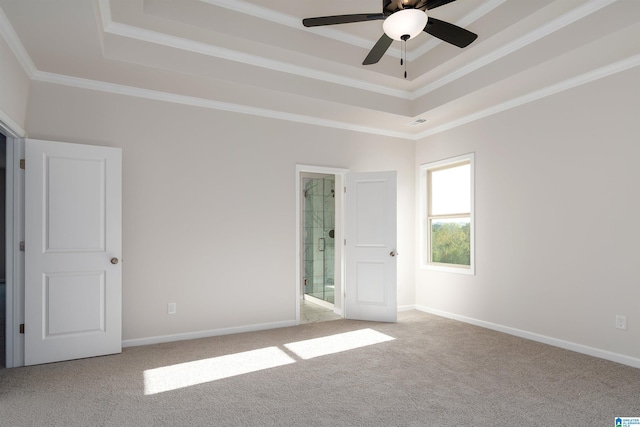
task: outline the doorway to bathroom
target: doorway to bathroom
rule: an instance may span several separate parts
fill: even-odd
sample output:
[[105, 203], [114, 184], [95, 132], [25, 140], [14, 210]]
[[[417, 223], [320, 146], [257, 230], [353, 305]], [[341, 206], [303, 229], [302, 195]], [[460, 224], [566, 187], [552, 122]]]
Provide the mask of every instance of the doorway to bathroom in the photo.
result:
[[296, 272], [295, 300], [296, 324], [308, 323], [300, 308], [306, 304], [322, 308], [331, 314], [350, 319], [395, 322], [397, 317], [397, 171], [353, 172], [347, 169], [297, 164], [296, 169]]
[[335, 226], [336, 209], [335, 196], [335, 176], [328, 174], [305, 173], [301, 175], [302, 207], [302, 270], [303, 300], [333, 310], [335, 301], [335, 239], [336, 235]]
[[348, 169], [306, 165], [296, 165], [296, 324], [302, 324], [343, 318], [344, 248], [343, 222], [344, 218], [344, 180]]

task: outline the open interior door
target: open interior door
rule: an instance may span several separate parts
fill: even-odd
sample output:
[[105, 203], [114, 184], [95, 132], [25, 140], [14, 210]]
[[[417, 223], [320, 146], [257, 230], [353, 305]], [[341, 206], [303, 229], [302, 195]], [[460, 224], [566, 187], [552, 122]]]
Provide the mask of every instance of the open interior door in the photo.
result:
[[385, 172], [347, 173], [346, 207], [346, 252], [345, 317], [350, 319], [392, 322], [397, 321], [397, 279], [396, 242], [397, 236], [396, 171]]
[[121, 352], [121, 150], [116, 148], [33, 140], [25, 140], [25, 365], [31, 365]]

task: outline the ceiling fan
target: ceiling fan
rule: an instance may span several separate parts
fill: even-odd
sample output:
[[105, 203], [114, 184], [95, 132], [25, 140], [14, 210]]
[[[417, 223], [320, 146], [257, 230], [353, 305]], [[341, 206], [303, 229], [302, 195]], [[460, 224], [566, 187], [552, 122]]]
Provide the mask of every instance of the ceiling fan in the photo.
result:
[[376, 64], [386, 52], [394, 40], [405, 42], [415, 37], [423, 31], [453, 45], [464, 48], [474, 41], [479, 36], [469, 31], [450, 23], [427, 16], [426, 11], [451, 3], [456, 0], [382, 0], [382, 13], [338, 15], [303, 19], [303, 26], [310, 27], [379, 20], [383, 20], [383, 34], [373, 47], [365, 59], [363, 65]]

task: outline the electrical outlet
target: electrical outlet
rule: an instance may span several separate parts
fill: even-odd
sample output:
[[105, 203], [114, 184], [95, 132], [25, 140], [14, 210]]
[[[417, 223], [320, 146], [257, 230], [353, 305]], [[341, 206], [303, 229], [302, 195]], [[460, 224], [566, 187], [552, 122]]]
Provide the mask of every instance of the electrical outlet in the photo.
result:
[[177, 310], [176, 303], [168, 303], [167, 309], [167, 313], [171, 315], [172, 314], [176, 314], [176, 308]]
[[616, 315], [616, 324], [615, 324], [617, 329], [626, 330], [627, 328], [627, 320], [626, 316], [620, 315]]

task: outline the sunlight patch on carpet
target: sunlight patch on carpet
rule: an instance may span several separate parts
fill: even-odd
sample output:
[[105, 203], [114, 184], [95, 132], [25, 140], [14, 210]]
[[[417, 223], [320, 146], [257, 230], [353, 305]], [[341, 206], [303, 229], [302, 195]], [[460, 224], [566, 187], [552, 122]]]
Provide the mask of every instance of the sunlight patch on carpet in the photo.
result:
[[262, 370], [295, 363], [293, 359], [278, 347], [270, 347], [261, 349], [244, 352], [157, 368], [144, 371], [144, 380], [145, 396], [183, 388]]
[[395, 338], [368, 328], [360, 330], [349, 332], [287, 344], [284, 346], [289, 350], [303, 359], [309, 359], [317, 357], [346, 351], [358, 348], [394, 340]]

